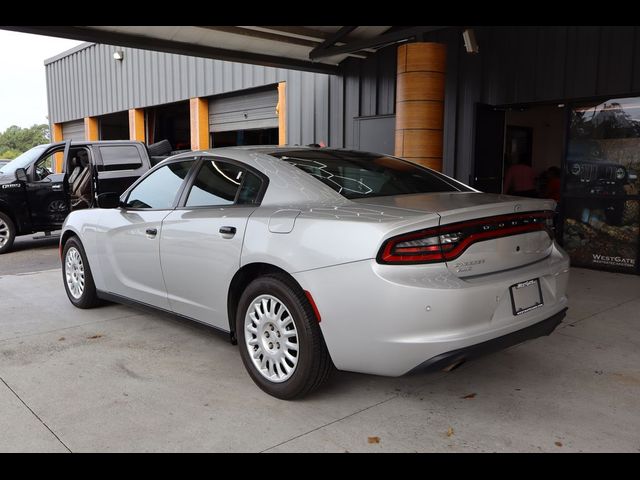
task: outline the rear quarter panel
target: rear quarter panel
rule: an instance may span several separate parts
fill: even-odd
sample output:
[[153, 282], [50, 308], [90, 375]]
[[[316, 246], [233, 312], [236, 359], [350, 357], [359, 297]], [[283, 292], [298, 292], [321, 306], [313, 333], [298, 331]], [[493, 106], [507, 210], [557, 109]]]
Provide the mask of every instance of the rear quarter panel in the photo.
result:
[[[438, 225], [438, 215], [420, 212], [396, 211], [360, 207], [354, 204], [354, 206], [274, 207], [261, 207], [249, 219], [245, 236], [241, 261], [242, 265], [258, 262], [270, 263], [279, 267], [290, 273], [375, 258], [383, 240], [397, 230], [403, 230], [409, 224], [416, 228], [426, 228]], [[301, 212], [296, 216], [292, 230], [288, 233], [274, 233], [269, 227], [271, 217], [284, 210]]]

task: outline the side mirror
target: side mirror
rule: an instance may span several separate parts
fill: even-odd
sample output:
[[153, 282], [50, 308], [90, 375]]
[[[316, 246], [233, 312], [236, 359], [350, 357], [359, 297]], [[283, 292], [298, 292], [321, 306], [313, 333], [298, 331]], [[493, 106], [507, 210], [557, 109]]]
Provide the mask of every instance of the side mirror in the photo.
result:
[[98, 195], [97, 200], [97, 204], [99, 208], [106, 209], [110, 209], [117, 208], [121, 206], [120, 197], [117, 193], [113, 192], [109, 192]]
[[28, 182], [28, 177], [25, 169], [23, 168], [17, 168], [15, 172], [15, 176], [18, 181], [24, 183]]

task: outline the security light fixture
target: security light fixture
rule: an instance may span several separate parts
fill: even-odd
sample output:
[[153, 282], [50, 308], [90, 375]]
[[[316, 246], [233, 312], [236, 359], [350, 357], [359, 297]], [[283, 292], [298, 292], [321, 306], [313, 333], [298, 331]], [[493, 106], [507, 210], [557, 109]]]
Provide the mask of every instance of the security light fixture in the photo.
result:
[[464, 29], [463, 34], [464, 46], [467, 53], [479, 53], [479, 47], [476, 40], [475, 33], [473, 29]]
[[113, 52], [113, 57], [115, 60], [122, 61], [124, 57], [124, 52], [120, 50]]

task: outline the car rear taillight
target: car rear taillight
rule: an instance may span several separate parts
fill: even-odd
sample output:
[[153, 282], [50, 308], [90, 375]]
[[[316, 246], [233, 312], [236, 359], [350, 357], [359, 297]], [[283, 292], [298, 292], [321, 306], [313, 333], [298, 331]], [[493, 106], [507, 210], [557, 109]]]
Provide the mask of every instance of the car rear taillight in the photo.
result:
[[513, 214], [488, 217], [450, 224], [400, 235], [389, 239], [383, 244], [377, 258], [378, 263], [389, 264], [418, 264], [444, 262], [452, 260], [458, 257], [473, 243], [503, 237], [544, 230], [548, 232], [549, 236], [553, 239], [553, 212], [544, 211], [519, 214]]

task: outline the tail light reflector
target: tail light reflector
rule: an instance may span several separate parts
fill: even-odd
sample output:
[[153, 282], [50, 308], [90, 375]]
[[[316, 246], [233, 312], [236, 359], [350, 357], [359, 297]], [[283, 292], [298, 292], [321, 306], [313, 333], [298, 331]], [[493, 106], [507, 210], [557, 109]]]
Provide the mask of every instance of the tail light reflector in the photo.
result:
[[482, 241], [537, 231], [545, 230], [553, 239], [553, 212], [547, 211], [518, 214], [512, 214], [488, 217], [450, 224], [400, 235], [389, 239], [383, 244], [377, 258], [378, 263], [389, 264], [413, 264], [434, 263], [450, 261], [458, 257], [472, 244]]

